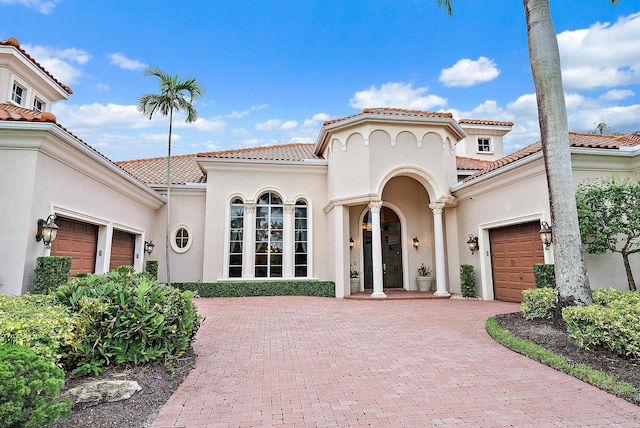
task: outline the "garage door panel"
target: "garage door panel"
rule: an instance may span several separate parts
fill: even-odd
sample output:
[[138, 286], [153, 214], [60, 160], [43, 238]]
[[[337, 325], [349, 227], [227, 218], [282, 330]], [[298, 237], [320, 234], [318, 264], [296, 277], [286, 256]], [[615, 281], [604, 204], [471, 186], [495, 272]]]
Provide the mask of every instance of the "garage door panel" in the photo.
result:
[[544, 254], [539, 237], [539, 225], [536, 221], [523, 224], [490, 230], [490, 241], [495, 299], [500, 300], [518, 302], [522, 302], [522, 290], [535, 287], [535, 282], [533, 272], [533, 265], [537, 263], [544, 263]]
[[135, 242], [135, 235], [122, 231], [114, 230], [112, 239], [112, 243], [110, 265], [110, 271], [120, 266], [126, 265], [127, 266], [133, 266], [134, 262]]
[[72, 258], [71, 277], [77, 273], [91, 273], [95, 272], [95, 263], [97, 243], [98, 226], [62, 217], [56, 217], [56, 223], [59, 227], [56, 240], [52, 243], [51, 256], [69, 256]]

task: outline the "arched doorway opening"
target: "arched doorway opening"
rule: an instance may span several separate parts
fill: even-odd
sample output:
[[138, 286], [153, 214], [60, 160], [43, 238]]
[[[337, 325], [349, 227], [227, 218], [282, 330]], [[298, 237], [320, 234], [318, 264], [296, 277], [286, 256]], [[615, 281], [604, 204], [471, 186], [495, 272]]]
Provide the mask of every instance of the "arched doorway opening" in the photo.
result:
[[[383, 288], [403, 288], [402, 236], [401, 222], [399, 217], [395, 211], [389, 207], [383, 206], [380, 213], [383, 273]], [[362, 224], [362, 233], [364, 269], [364, 289], [373, 289], [372, 235], [371, 218], [371, 211], [369, 210], [364, 216]]]

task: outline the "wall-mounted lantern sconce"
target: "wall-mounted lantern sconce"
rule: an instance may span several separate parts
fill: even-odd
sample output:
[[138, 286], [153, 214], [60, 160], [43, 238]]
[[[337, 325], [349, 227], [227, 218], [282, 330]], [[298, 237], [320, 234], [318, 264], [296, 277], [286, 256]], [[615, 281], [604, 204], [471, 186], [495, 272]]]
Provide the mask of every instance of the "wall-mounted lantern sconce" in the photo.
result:
[[469, 240], [466, 242], [473, 256], [475, 253], [479, 248], [478, 237], [471, 234], [469, 236]]
[[56, 239], [59, 228], [54, 221], [56, 217], [53, 213], [47, 217], [47, 220], [39, 219], [38, 222], [38, 227], [36, 237], [36, 241], [43, 241], [45, 248], [49, 249], [52, 242]]
[[542, 221], [541, 224], [541, 229], [539, 232], [541, 240], [545, 247], [545, 250], [549, 248], [552, 242], [552, 229], [546, 221]]
[[412, 243], [413, 247], [417, 250], [419, 246], [420, 242], [417, 236], [413, 238]]
[[352, 237], [350, 237], [349, 241], [349, 245], [350, 249], [354, 248], [355, 243]]
[[144, 246], [144, 252], [148, 254], [149, 256], [152, 253], [155, 246], [151, 238], [147, 241], [145, 241]]

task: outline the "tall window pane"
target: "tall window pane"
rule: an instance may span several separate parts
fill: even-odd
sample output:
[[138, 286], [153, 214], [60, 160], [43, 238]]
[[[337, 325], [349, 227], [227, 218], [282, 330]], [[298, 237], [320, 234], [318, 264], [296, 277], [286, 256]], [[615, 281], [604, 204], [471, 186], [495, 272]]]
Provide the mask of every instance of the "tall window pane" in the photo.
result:
[[230, 210], [230, 237], [229, 241], [230, 245], [229, 252], [229, 277], [242, 277], [242, 264], [243, 242], [244, 210], [244, 205], [242, 200], [238, 199], [234, 199], [231, 203]]
[[307, 226], [308, 216], [308, 208], [305, 201], [297, 201], [295, 207], [295, 216], [294, 246], [295, 254], [294, 260], [295, 268], [295, 277], [304, 277], [308, 276], [308, 246], [307, 236], [308, 230]]
[[274, 193], [265, 193], [258, 198], [256, 210], [255, 253], [255, 277], [282, 277], [283, 271], [282, 267], [283, 259], [282, 255], [283, 249], [283, 205], [281, 197]]

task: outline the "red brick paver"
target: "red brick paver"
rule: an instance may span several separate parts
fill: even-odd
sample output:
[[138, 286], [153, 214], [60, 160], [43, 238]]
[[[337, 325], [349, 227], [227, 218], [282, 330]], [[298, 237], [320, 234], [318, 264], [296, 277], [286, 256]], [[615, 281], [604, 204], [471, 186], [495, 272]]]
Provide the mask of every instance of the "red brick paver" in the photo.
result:
[[253, 297], [220, 299], [197, 299], [196, 304], [206, 320], [197, 335], [195, 349], [199, 356], [197, 366], [165, 405], [154, 427], [242, 427], [265, 426], [291, 427], [366, 426], [382, 427], [513, 426], [562, 427], [640, 426], [640, 408], [504, 348], [489, 337], [484, 328], [487, 316], [519, 310], [516, 304], [467, 300], [415, 300], [367, 301], [306, 297]]

